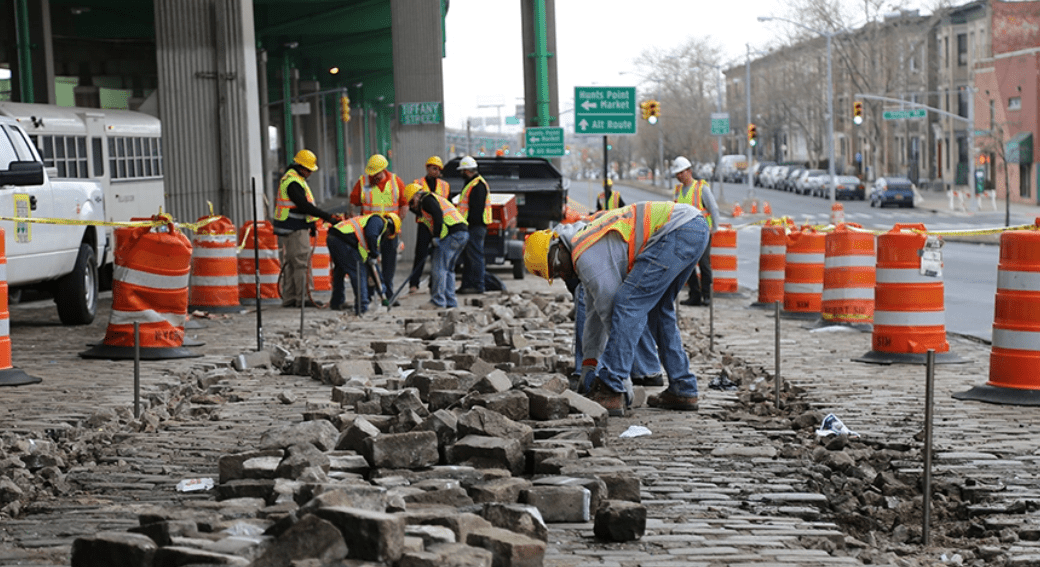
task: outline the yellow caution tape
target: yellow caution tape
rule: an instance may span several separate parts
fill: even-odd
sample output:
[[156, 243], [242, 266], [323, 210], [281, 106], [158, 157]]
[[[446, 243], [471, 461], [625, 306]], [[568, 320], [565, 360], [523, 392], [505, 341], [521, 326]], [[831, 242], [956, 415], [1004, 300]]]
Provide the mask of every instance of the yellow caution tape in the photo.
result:
[[34, 217], [12, 217], [0, 216], [0, 221], [9, 221], [17, 223], [30, 223], [77, 226], [135, 227], [156, 227], [170, 224], [196, 231], [200, 228], [218, 220], [221, 216], [210, 216], [193, 223], [177, 223], [168, 215], [160, 213], [154, 219], [134, 221], [99, 221], [75, 219], [69, 219]]

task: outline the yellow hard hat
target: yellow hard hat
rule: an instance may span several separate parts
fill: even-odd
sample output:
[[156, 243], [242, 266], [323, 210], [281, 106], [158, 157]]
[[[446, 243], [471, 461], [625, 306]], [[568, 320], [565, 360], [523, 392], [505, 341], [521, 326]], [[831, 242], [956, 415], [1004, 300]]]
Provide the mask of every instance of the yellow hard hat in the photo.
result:
[[378, 173], [386, 169], [389, 165], [386, 157], [380, 154], [373, 154], [368, 161], [365, 170], [365, 174], [370, 176]]
[[296, 154], [293, 162], [313, 172], [317, 170], [318, 168], [315, 154], [311, 151], [306, 149], [301, 149]]
[[413, 196], [417, 193], [423, 190], [423, 188], [420, 184], [416, 183], [411, 183], [405, 186], [403, 195], [406, 201], [410, 202]]
[[551, 243], [554, 238], [558, 237], [557, 233], [550, 229], [545, 229], [534, 232], [527, 237], [524, 244], [524, 263], [527, 270], [533, 274], [545, 278], [551, 285], [552, 277], [549, 269], [548, 260], [549, 248]]
[[432, 156], [427, 160], [425, 165], [435, 165], [438, 167], [443, 169], [443, 163], [442, 159], [438, 156]]
[[605, 183], [607, 187], [612, 187], [613, 185], [613, 183], [612, 179], [608, 178]]
[[401, 220], [399, 216], [395, 213], [391, 212], [386, 215], [386, 217], [393, 222], [394, 230], [394, 234], [395, 238], [400, 232], [401, 226]]

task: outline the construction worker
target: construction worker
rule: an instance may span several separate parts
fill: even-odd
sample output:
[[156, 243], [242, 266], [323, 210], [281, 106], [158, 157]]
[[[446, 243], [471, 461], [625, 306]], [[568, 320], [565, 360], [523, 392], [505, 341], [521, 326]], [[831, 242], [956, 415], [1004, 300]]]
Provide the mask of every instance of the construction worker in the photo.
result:
[[469, 239], [464, 252], [462, 276], [459, 294], [479, 294], [485, 292], [485, 268], [484, 245], [488, 226], [493, 222], [488, 184], [478, 172], [476, 160], [470, 156], [465, 156], [459, 162], [458, 169], [466, 183], [459, 197], [458, 211], [466, 218], [469, 231]]
[[[374, 154], [369, 158], [364, 173], [353, 186], [350, 198], [350, 203], [361, 210], [361, 215], [372, 214], [387, 215], [392, 212], [401, 216], [405, 214], [406, 201], [403, 197], [404, 184], [400, 178], [388, 170], [388, 161], [382, 154]], [[396, 236], [380, 240], [380, 248], [381, 272], [385, 298], [393, 295], [393, 280], [396, 269], [398, 239], [397, 241]]]
[[427, 227], [433, 237], [431, 241], [432, 251], [431, 286], [431, 306], [452, 308], [457, 306], [454, 282], [454, 265], [465, 246], [469, 236], [466, 220], [456, 207], [444, 197], [424, 190], [419, 184], [408, 184], [403, 192], [409, 208]]
[[602, 211], [611, 210], [625, 206], [624, 201], [619, 192], [613, 190], [613, 181], [607, 177], [604, 183], [604, 191], [597, 196], [596, 205], [596, 211]]
[[[717, 205], [709, 184], [704, 180], [694, 179], [691, 162], [682, 155], [673, 160], [671, 172], [679, 182], [674, 189], [674, 202], [695, 206], [706, 218], [712, 235], [716, 232], [719, 213]], [[699, 280], [696, 270], [692, 273], [688, 282], [689, 287], [688, 298], [680, 303], [687, 306], [710, 305], [713, 279], [710, 259], [711, 251], [710, 237], [707, 246], [697, 264], [700, 273]]]
[[[431, 240], [430, 230], [417, 218], [417, 235], [412, 272], [409, 284], [409, 294], [418, 292], [422, 270], [420, 266], [424, 265], [429, 253], [429, 248]], [[441, 178], [443, 166], [443, 162], [439, 156], [431, 156], [425, 163], [426, 176], [413, 182], [419, 184], [424, 190], [441, 196], [447, 199], [450, 195], [450, 187], [447, 181]]]
[[588, 397], [603, 406], [613, 416], [623, 416], [626, 403], [624, 379], [631, 375], [640, 338], [648, 325], [657, 345], [658, 355], [668, 377], [668, 389], [648, 398], [651, 407], [690, 411], [698, 409], [698, 391], [696, 377], [690, 370], [677, 324], [674, 302], [706, 245], [709, 234], [706, 219], [692, 206], [667, 202], [642, 202], [605, 213], [568, 239], [551, 228], [535, 232], [525, 241], [524, 262], [529, 271], [546, 279], [578, 277], [585, 290], [586, 317], [583, 344], [586, 359], [598, 358], [595, 370], [582, 367], [585, 377], [595, 371]]
[[345, 303], [345, 294], [344, 275], [349, 276], [355, 299], [358, 313], [365, 313], [369, 302], [368, 275], [363, 265], [370, 264], [375, 267], [379, 259], [381, 239], [392, 238], [400, 232], [401, 219], [395, 212], [385, 215], [371, 214], [354, 217], [337, 222], [329, 231], [328, 248], [333, 264], [332, 294], [329, 307], [334, 310], [349, 310], [352, 305]]
[[[306, 180], [318, 168], [315, 153], [302, 148], [294, 157], [294, 161], [285, 171], [280, 182], [274, 211], [273, 230], [278, 236], [282, 257], [281, 297], [283, 307], [298, 307], [306, 287], [306, 280], [309, 270], [310, 236], [316, 235], [316, 220], [321, 219], [334, 225], [335, 217], [315, 206], [313, 195]], [[309, 298], [304, 300], [307, 306], [322, 306]]]

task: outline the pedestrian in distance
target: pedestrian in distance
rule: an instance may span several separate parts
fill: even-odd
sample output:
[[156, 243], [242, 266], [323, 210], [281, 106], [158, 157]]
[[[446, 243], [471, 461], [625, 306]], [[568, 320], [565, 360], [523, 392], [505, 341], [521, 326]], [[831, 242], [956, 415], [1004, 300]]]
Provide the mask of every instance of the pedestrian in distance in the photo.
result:
[[[404, 183], [398, 176], [388, 170], [388, 160], [382, 154], [374, 154], [368, 160], [364, 173], [353, 186], [350, 196], [350, 203], [356, 207], [360, 207], [361, 215], [376, 214], [383, 216], [394, 213], [400, 217], [404, 215], [407, 201], [403, 196]], [[385, 297], [391, 297], [393, 293], [393, 280], [396, 269], [398, 240], [396, 236], [380, 240], [380, 258], [382, 282]]]
[[613, 189], [613, 181], [607, 177], [604, 183], [604, 191], [597, 196], [596, 205], [596, 211], [606, 211], [616, 209], [625, 206], [625, 202], [619, 192]]
[[[426, 225], [417, 217], [417, 233], [412, 272], [409, 283], [409, 294], [418, 293], [422, 270], [420, 266], [424, 265], [429, 255], [429, 250], [432, 236]], [[439, 156], [431, 156], [426, 162], [425, 167], [426, 173], [425, 177], [415, 180], [414, 183], [419, 184], [422, 189], [428, 192], [439, 195], [447, 199], [450, 195], [450, 187], [447, 181], [442, 178], [443, 162]]]
[[683, 347], [674, 306], [675, 300], [707, 244], [709, 231], [705, 217], [693, 206], [668, 202], [642, 202], [604, 213], [564, 243], [560, 234], [551, 229], [534, 232], [525, 242], [524, 261], [528, 271], [551, 282], [555, 278], [579, 278], [584, 288], [586, 307], [595, 314], [586, 319], [584, 348], [589, 349], [604, 339], [595, 336], [597, 329], [607, 337], [587, 397], [603, 406], [612, 416], [624, 416], [626, 380], [632, 373], [638, 344], [647, 325], [657, 345], [658, 356], [668, 378], [668, 386], [664, 391], [647, 399], [651, 407], [689, 411], [698, 409], [697, 377], [690, 371], [688, 358]]
[[[317, 221], [321, 219], [333, 224], [336, 218], [315, 205], [313, 194], [307, 183], [308, 178], [318, 167], [315, 154], [308, 149], [300, 149], [280, 180], [272, 225], [282, 252], [282, 272], [280, 293], [283, 307], [299, 307], [301, 298], [306, 288], [310, 267], [308, 263], [310, 248], [310, 236], [316, 235]], [[306, 306], [324, 307], [310, 299], [304, 299]]]
[[484, 244], [487, 232], [487, 226], [491, 224], [492, 218], [488, 184], [478, 172], [476, 160], [470, 156], [465, 156], [459, 161], [458, 169], [466, 183], [459, 196], [458, 210], [466, 218], [469, 232], [469, 239], [464, 252], [462, 276], [459, 294], [479, 294], [485, 292], [485, 269]]
[[[718, 208], [708, 181], [694, 178], [691, 163], [687, 158], [680, 156], [673, 161], [671, 171], [679, 183], [675, 186], [673, 200], [677, 203], [690, 205], [700, 210], [705, 217], [712, 235], [717, 231], [717, 222], [720, 217]], [[713, 281], [710, 258], [711, 252], [711, 242], [709, 237], [706, 248], [697, 263], [698, 270], [693, 271], [688, 282], [689, 287], [688, 298], [680, 303], [689, 306], [710, 306]]]
[[467, 243], [469, 234], [465, 218], [452, 203], [440, 195], [424, 191], [420, 185], [412, 183], [405, 187], [404, 194], [410, 210], [426, 225], [433, 237], [431, 241], [432, 257], [431, 278], [432, 282], [430, 307], [453, 308], [457, 306], [454, 277], [454, 265]]
[[345, 301], [345, 291], [344, 276], [349, 276], [359, 314], [366, 312], [369, 301], [368, 276], [366, 268], [377, 269], [381, 240], [395, 237], [400, 231], [401, 219], [396, 213], [389, 213], [385, 216], [377, 214], [364, 215], [339, 220], [329, 231], [328, 246], [333, 265], [332, 294], [329, 307], [334, 310], [350, 310], [353, 306]]

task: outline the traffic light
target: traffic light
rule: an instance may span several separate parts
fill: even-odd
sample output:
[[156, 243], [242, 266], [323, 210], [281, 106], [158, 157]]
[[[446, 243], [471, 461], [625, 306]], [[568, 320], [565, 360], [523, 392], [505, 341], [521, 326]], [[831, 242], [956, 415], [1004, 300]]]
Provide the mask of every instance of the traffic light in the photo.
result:
[[348, 96], [344, 95], [340, 97], [341, 111], [341, 120], [345, 123], [350, 121], [350, 101]]
[[647, 119], [651, 124], [655, 124], [658, 120], [660, 116], [660, 108], [659, 104], [656, 100], [652, 100], [648, 102], [648, 113], [649, 115]]
[[650, 115], [649, 112], [649, 107], [650, 101], [644, 101], [640, 103], [641, 115], [642, 119], [648, 120]]
[[854, 101], [853, 112], [853, 120], [854, 124], [858, 125], [863, 122], [863, 103], [860, 101]]
[[748, 124], [747, 129], [747, 137], [749, 145], [753, 147], [757, 145], [757, 128], [755, 124]]

